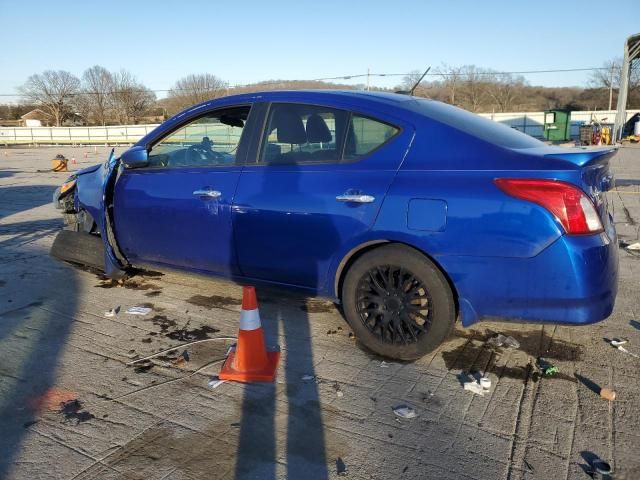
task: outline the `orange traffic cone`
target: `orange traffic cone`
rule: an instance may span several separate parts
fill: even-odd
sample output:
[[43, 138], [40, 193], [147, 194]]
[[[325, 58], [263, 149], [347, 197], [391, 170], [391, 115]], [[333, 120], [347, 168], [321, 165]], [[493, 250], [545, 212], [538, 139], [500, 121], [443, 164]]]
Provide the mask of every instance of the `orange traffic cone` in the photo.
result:
[[75, 165], [77, 164], [75, 157], [72, 157], [71, 162], [74, 166]]
[[225, 362], [219, 375], [219, 380], [230, 380], [242, 382], [262, 381], [267, 382], [274, 380], [280, 353], [279, 349], [275, 351], [266, 351], [264, 337], [258, 309], [255, 288], [246, 286], [243, 289], [243, 297], [239, 331], [235, 351], [231, 351]]

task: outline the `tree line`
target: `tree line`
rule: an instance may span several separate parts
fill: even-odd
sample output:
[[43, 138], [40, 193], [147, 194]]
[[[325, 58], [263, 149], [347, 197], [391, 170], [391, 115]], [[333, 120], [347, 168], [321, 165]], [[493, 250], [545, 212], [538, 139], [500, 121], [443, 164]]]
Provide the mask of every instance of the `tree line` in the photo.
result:
[[[157, 99], [155, 92], [144, 85], [128, 70], [112, 72], [96, 64], [78, 77], [69, 72], [61, 70], [49, 70], [30, 76], [18, 90], [21, 98], [21, 104], [17, 106], [0, 105], [0, 119], [18, 118], [34, 107], [43, 111], [53, 125], [60, 126], [66, 122], [96, 125], [137, 123], [141, 119], [151, 116], [166, 118], [191, 105], [225, 95], [264, 90], [285, 89], [314, 89], [318, 88], [365, 89], [364, 85], [349, 85], [319, 81], [294, 81], [280, 80], [260, 82], [240, 87], [233, 87], [216, 75], [207, 73], [187, 75], [176, 81], [163, 99]], [[442, 101], [476, 112], [537, 111], [554, 108], [564, 108], [572, 110], [608, 110], [610, 100], [615, 110], [621, 73], [621, 59], [605, 62], [602, 69], [592, 71], [587, 87], [543, 87], [530, 85], [523, 76], [498, 72], [470, 65], [456, 66], [443, 65], [433, 71], [428, 81], [423, 81], [414, 91], [415, 95]], [[636, 68], [632, 72], [629, 90], [628, 108], [640, 108], [640, 69]], [[392, 89], [371, 88], [386, 91], [410, 89], [422, 75], [417, 71], [406, 75], [399, 86]]]

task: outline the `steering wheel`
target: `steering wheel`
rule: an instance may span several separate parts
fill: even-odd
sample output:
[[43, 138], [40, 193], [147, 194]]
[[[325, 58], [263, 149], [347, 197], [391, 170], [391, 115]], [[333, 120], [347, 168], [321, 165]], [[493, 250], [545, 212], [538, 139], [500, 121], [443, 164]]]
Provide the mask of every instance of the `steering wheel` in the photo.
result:
[[202, 145], [197, 144], [195, 145], [191, 145], [187, 150], [185, 159], [187, 164], [198, 164], [198, 163], [207, 165], [221, 160], [225, 157], [221, 153], [214, 151]]

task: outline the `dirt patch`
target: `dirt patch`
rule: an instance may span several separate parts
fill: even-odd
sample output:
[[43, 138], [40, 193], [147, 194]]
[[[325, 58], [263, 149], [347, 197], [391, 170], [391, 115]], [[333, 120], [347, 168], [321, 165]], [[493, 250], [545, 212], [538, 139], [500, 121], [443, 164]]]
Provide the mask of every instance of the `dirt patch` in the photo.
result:
[[299, 307], [303, 312], [312, 313], [330, 313], [335, 311], [334, 305], [330, 302], [312, 301], [308, 301]]
[[172, 328], [177, 327], [177, 321], [170, 319], [164, 315], [155, 315], [155, 316], [147, 320], [151, 322], [155, 325], [160, 327], [161, 334], [166, 334]]
[[184, 341], [192, 341], [203, 340], [209, 338], [211, 338], [210, 335], [219, 332], [219, 329], [205, 325], [198, 328], [193, 329], [189, 330], [185, 329], [177, 330], [166, 334], [167, 337], [175, 340]]
[[122, 287], [126, 289], [143, 291], [148, 290], [161, 291], [161, 286], [151, 283], [147, 283], [144, 279], [135, 279], [125, 280], [124, 283], [116, 280], [108, 279], [104, 279], [98, 284], [93, 286], [97, 288], [109, 289], [113, 288]]
[[241, 300], [234, 298], [225, 296], [213, 295], [209, 296], [199, 295], [195, 295], [187, 300], [188, 303], [199, 306], [204, 307], [208, 309], [217, 308], [225, 308], [233, 306], [237, 306], [241, 305]]
[[70, 422], [75, 421], [76, 425], [87, 421], [96, 417], [88, 411], [83, 411], [82, 402], [76, 399], [75, 400], [71, 400], [62, 404], [61, 408], [58, 412], [65, 416], [65, 422]]

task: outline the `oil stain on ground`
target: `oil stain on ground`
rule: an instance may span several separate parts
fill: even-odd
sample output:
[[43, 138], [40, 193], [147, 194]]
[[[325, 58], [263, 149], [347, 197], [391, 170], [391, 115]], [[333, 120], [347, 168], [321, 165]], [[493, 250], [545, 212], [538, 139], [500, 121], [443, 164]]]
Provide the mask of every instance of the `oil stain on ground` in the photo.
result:
[[189, 330], [185, 329], [178, 330], [170, 332], [166, 334], [167, 337], [175, 340], [184, 341], [193, 341], [202, 340], [210, 338], [210, 334], [215, 334], [220, 330], [206, 325], [201, 326], [201, 327]]
[[100, 283], [93, 286], [98, 288], [109, 289], [113, 288], [122, 287], [126, 289], [143, 291], [148, 290], [161, 291], [161, 286], [151, 283], [147, 283], [144, 279], [136, 280], [125, 280], [124, 283], [121, 283], [116, 280], [108, 279], [103, 279]]
[[[469, 371], [475, 366], [481, 367], [484, 373], [491, 372], [498, 376], [526, 381], [531, 378], [534, 382], [542, 378], [576, 382], [575, 376], [559, 372], [550, 376], [542, 375], [531, 362], [521, 366], [512, 366], [498, 365], [497, 363], [501, 356], [510, 349], [500, 347], [494, 348], [486, 345], [486, 341], [495, 335], [495, 332], [487, 331], [483, 333], [471, 330], [467, 333], [457, 332], [456, 336], [466, 338], [467, 342], [449, 351], [443, 351], [442, 356], [447, 369]], [[537, 330], [532, 332], [512, 331], [503, 331], [499, 333], [515, 338], [520, 344], [519, 350], [534, 358], [542, 357], [547, 361], [579, 361], [582, 357], [582, 346], [551, 337], [543, 331]]]
[[217, 308], [226, 308], [241, 305], [241, 300], [234, 298], [225, 296], [215, 295], [208, 296], [200, 295], [195, 295], [187, 300], [188, 303], [199, 306], [204, 307], [208, 309]]
[[65, 416], [65, 422], [70, 422], [75, 421], [76, 425], [87, 421], [96, 417], [88, 411], [83, 411], [82, 402], [76, 399], [75, 400], [71, 400], [61, 404], [61, 408], [58, 412]]

